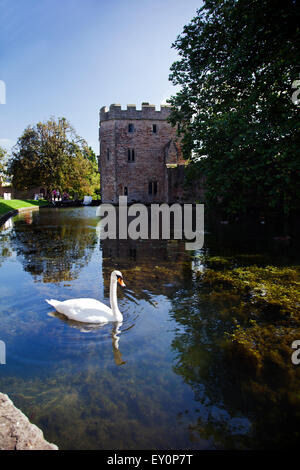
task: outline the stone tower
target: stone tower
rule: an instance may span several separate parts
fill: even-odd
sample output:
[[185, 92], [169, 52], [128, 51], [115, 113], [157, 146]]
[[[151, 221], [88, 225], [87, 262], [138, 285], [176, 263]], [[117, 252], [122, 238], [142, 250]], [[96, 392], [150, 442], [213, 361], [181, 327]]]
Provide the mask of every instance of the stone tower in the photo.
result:
[[182, 157], [181, 151], [176, 139], [176, 129], [166, 122], [171, 110], [169, 105], [162, 105], [158, 111], [155, 106], [143, 102], [141, 110], [137, 110], [135, 105], [127, 105], [127, 109], [123, 110], [119, 104], [113, 104], [108, 108], [102, 107], [100, 111], [100, 130], [99, 135], [100, 145], [99, 166], [101, 178], [101, 198], [103, 203], [118, 203], [119, 196], [127, 194], [128, 202], [140, 202], [144, 203], [159, 202], [175, 202], [180, 199], [180, 183], [185, 162]]

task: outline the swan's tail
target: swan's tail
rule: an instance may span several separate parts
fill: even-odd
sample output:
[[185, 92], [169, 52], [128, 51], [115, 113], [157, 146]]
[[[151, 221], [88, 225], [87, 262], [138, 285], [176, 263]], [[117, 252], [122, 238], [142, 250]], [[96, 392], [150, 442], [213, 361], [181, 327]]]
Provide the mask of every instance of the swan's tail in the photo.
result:
[[56, 309], [56, 308], [60, 303], [61, 302], [53, 299], [47, 300], [49, 299], [45, 299], [45, 301]]

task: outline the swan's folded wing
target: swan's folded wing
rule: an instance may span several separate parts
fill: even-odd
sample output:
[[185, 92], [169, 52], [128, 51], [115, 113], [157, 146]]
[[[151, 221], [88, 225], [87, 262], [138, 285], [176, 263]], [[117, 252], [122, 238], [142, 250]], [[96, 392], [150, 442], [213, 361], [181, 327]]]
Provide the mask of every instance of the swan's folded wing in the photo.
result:
[[112, 311], [108, 306], [97, 300], [93, 299], [85, 298], [80, 299], [71, 299], [60, 303], [57, 307], [57, 311], [63, 314], [69, 318], [77, 321], [93, 323], [101, 323], [111, 321], [112, 315]]

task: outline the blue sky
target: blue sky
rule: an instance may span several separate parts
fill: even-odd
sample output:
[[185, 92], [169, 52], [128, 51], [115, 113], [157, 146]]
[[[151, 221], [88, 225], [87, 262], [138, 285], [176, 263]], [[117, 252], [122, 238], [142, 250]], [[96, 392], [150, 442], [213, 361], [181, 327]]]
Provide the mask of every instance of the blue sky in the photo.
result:
[[28, 125], [47, 119], [51, 116], [67, 118], [79, 133], [93, 148], [98, 155], [98, 115], [100, 107], [119, 102], [124, 107], [129, 103], [136, 103], [139, 108], [143, 100], [158, 105], [177, 91], [168, 80], [170, 66], [177, 58], [176, 51], [170, 48], [177, 36], [196, 13], [201, 4], [199, 0], [0, 0], [0, 79], [6, 83], [6, 105], [0, 105], [0, 144], [10, 148]]

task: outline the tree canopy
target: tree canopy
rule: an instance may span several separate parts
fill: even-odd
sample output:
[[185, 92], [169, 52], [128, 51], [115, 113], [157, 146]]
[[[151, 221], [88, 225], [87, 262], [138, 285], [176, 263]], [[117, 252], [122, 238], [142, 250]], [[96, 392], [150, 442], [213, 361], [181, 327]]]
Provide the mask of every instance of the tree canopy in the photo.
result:
[[0, 146], [0, 185], [2, 184], [6, 176], [6, 159], [7, 153], [5, 149]]
[[51, 118], [44, 123], [40, 122], [33, 126], [28, 126], [24, 131], [13, 150], [12, 157], [9, 164], [9, 171], [12, 177], [12, 183], [15, 188], [24, 190], [35, 187], [44, 187], [48, 193], [54, 189], [71, 194], [76, 193], [80, 196], [87, 194], [93, 195], [99, 187], [99, 176], [96, 157], [93, 151], [87, 144], [85, 140], [78, 136], [69, 122], [64, 118]]
[[203, 5], [172, 46], [179, 52], [179, 60], [172, 65], [170, 79], [176, 85], [180, 85], [180, 91], [169, 100], [173, 108], [171, 124], [180, 124], [180, 132], [185, 156], [191, 155], [190, 175], [204, 176], [207, 201], [216, 206], [220, 205], [228, 214], [238, 214], [252, 207], [264, 212], [273, 211], [286, 214], [300, 207], [300, 147], [299, 106], [292, 102], [292, 85], [299, 75], [299, 41], [300, 11], [298, 2], [293, 0], [205, 0]]

